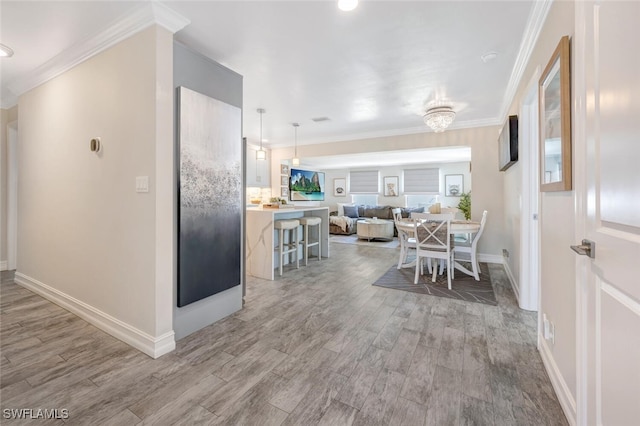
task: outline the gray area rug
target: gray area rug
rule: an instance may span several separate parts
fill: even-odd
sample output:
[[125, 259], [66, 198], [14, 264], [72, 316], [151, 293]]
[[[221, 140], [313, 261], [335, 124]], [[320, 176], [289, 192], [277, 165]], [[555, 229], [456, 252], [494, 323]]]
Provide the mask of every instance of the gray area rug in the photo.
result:
[[376, 281], [372, 285], [383, 287], [412, 292], [491, 305], [497, 305], [496, 299], [490, 279], [488, 266], [484, 263], [480, 263], [480, 281], [476, 281], [473, 277], [456, 270], [452, 282], [452, 290], [448, 290], [446, 272], [442, 275], [438, 275], [434, 284], [431, 280], [431, 274], [419, 276], [418, 284], [414, 284], [414, 280], [415, 268], [406, 268], [398, 270], [396, 266], [391, 267], [387, 272]]

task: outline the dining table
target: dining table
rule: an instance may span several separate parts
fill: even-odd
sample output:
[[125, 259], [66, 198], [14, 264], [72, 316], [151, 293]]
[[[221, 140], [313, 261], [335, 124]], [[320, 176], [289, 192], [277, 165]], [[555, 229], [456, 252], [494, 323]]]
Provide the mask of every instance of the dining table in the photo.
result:
[[[405, 261], [408, 248], [407, 244], [410, 238], [415, 238], [415, 228], [414, 219], [404, 218], [396, 221], [396, 227], [398, 231], [398, 238], [400, 242], [400, 258], [398, 264], [398, 269], [405, 268], [415, 267], [416, 262], [413, 259], [410, 263]], [[450, 223], [449, 234], [467, 234], [469, 235], [477, 233], [480, 229], [480, 222], [478, 222], [467, 220], [452, 220]], [[454, 260], [454, 268], [468, 275], [474, 276], [473, 272], [458, 262]]]

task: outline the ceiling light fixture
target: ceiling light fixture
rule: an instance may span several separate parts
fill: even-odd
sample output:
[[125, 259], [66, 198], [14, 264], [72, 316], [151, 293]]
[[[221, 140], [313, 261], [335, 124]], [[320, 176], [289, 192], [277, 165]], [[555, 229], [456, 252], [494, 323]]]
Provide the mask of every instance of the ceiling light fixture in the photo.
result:
[[7, 46], [3, 44], [0, 44], [0, 57], [9, 57], [13, 56], [14, 52], [12, 49]]
[[456, 115], [452, 108], [447, 106], [443, 106], [439, 107], [435, 107], [427, 110], [423, 118], [426, 124], [432, 129], [436, 132], [443, 132], [453, 121]]
[[297, 130], [299, 126], [299, 124], [297, 123], [293, 123], [294, 131], [294, 156], [292, 160], [292, 165], [296, 166], [300, 165], [300, 159], [298, 158], [297, 151]]
[[262, 143], [263, 140], [262, 135], [262, 115], [266, 112], [264, 108], [260, 108], [256, 110], [260, 115], [260, 148], [256, 153], [256, 159], [259, 160], [266, 160], [266, 152], [263, 148]]
[[349, 11], [353, 10], [357, 7], [358, 3], [358, 0], [338, 0], [338, 8], [343, 11]]

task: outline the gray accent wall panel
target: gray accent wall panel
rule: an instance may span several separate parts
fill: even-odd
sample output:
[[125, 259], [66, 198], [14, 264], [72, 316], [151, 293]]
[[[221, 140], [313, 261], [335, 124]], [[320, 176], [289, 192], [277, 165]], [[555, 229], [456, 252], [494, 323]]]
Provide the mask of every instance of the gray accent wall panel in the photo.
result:
[[[173, 67], [175, 95], [176, 185], [175, 200], [174, 204], [178, 209], [179, 201], [178, 191], [179, 163], [180, 158], [179, 147], [179, 125], [178, 90], [181, 86], [238, 108], [242, 109], [243, 85], [242, 76], [178, 42], [174, 42], [174, 63]], [[176, 303], [174, 307], [174, 331], [178, 340], [241, 309], [244, 280], [244, 255], [241, 254], [238, 280], [235, 286], [179, 308], [178, 277], [175, 277], [174, 296]], [[240, 212], [241, 234], [237, 241], [221, 241], [216, 248], [216, 252], [229, 249], [236, 252], [235, 243], [239, 244], [243, 254], [244, 228], [244, 208]], [[176, 222], [174, 247], [179, 247], [178, 223]], [[241, 156], [241, 176], [244, 176], [244, 160]], [[242, 153], [242, 142], [241, 137], [237, 143]], [[176, 249], [174, 261], [178, 262], [178, 250]], [[241, 192], [244, 195], [244, 181]], [[241, 132], [241, 122], [237, 131]], [[243, 206], [245, 197], [241, 197]]]

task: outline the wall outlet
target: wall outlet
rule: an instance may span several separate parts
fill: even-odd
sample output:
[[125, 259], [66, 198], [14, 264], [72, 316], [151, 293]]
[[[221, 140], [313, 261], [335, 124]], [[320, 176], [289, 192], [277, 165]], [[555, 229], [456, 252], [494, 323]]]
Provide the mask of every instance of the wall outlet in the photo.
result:
[[506, 249], [502, 249], [502, 251], [503, 257], [508, 258], [509, 258], [509, 251]]
[[543, 336], [546, 340], [550, 340], [554, 345], [555, 343], [555, 327], [553, 323], [547, 318], [546, 314], [543, 314]]

